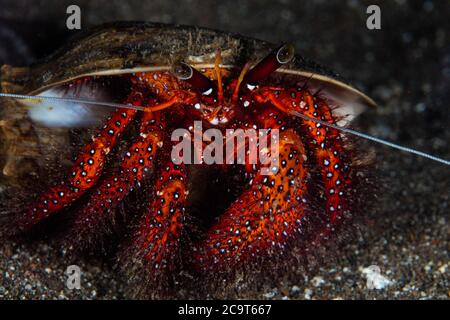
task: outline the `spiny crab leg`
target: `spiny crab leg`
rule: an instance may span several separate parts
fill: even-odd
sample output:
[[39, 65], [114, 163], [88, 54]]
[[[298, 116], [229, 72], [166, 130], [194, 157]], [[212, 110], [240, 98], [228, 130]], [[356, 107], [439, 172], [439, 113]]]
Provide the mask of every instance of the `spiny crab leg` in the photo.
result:
[[258, 171], [251, 183], [251, 187], [247, 190], [235, 201], [209, 230], [205, 240], [198, 245], [195, 260], [196, 264], [202, 269], [216, 270], [225, 266], [229, 267], [261, 253], [284, 246], [290, 237], [294, 235], [299, 227], [306, 209], [303, 201], [307, 173], [303, 164], [304, 152], [302, 142], [296, 133], [291, 129], [280, 133], [280, 145], [279, 160], [281, 164], [277, 172], [272, 175], [263, 175]]
[[92, 194], [88, 202], [82, 209], [77, 216], [74, 227], [70, 235], [66, 238], [66, 242], [72, 243], [74, 247], [80, 247], [80, 244], [87, 243], [94, 240], [93, 237], [99, 238], [103, 230], [98, 230], [107, 225], [111, 225], [115, 218], [112, 214], [124, 198], [133, 188], [141, 183], [152, 171], [154, 167], [154, 163], [158, 150], [162, 147], [164, 134], [165, 122], [159, 113], [146, 112], [142, 114], [139, 135], [129, 148], [122, 158], [120, 166], [116, 171], [111, 173], [103, 180]]
[[[336, 130], [327, 128], [311, 120], [302, 120], [307, 129], [305, 133], [309, 138], [311, 146], [311, 150], [315, 150], [315, 156], [322, 178], [325, 192], [326, 206], [325, 210], [327, 215], [330, 228], [333, 228], [342, 217], [348, 209], [345, 201], [346, 195], [352, 182], [346, 175], [347, 166], [342, 158], [343, 153], [342, 140], [340, 133]], [[312, 95], [306, 90], [298, 90], [294, 89], [286, 90], [274, 90], [269, 88], [254, 93], [253, 98], [260, 103], [269, 103], [286, 113], [288, 113], [292, 110], [302, 113], [314, 119], [318, 119], [324, 121], [334, 124], [335, 122], [331, 109], [325, 101], [317, 97]]]
[[186, 197], [188, 193], [186, 182], [186, 172], [183, 164], [177, 166], [172, 162], [169, 153], [165, 155], [165, 162], [162, 163], [157, 176], [155, 176], [155, 193], [147, 207], [143, 216], [140, 220], [128, 246], [124, 247], [120, 255], [120, 260], [124, 261], [123, 267], [125, 272], [132, 272], [133, 270], [145, 273], [148, 280], [165, 282], [164, 276], [168, 276], [171, 273], [164, 273], [175, 267], [175, 260], [179, 255], [179, 244], [182, 227], [184, 219]]
[[[16, 221], [18, 229], [21, 231], [31, 228], [45, 218], [67, 206], [79, 198], [97, 182], [100, 176], [104, 166], [106, 157], [109, 152], [115, 145], [118, 139], [127, 126], [134, 118], [137, 111], [132, 109], [117, 109], [111, 116], [101, 130], [98, 131], [92, 138], [91, 142], [84, 146], [79, 153], [72, 168], [70, 177], [61, 183], [50, 188], [38, 197], [38, 198]], [[137, 106], [142, 104], [143, 96], [138, 92], [134, 92], [128, 97], [126, 102]]]
[[[200, 267], [214, 269], [244, 261], [251, 257], [276, 251], [284, 247], [295, 234], [303, 229], [302, 218], [313, 214], [324, 221], [324, 231], [320, 237], [325, 238], [336, 227], [341, 224], [348, 208], [347, 193], [352, 182], [346, 173], [347, 167], [342, 157], [343, 151], [341, 137], [338, 131], [329, 129], [313, 121], [304, 120], [298, 130], [289, 129], [280, 133], [279, 171], [272, 176], [263, 176], [258, 173], [252, 181], [252, 186], [239, 197], [208, 231], [205, 241], [199, 244], [195, 260]], [[272, 105], [284, 114], [289, 114], [290, 110], [301, 112], [312, 118], [334, 123], [330, 108], [326, 102], [304, 90], [269, 88], [263, 88], [252, 91], [252, 99], [262, 106]], [[305, 170], [311, 166], [305, 164], [306, 154], [298, 134], [303, 134], [307, 136], [308, 149], [313, 150], [313, 160], [308, 160], [309, 164], [314, 163], [322, 179], [322, 187], [325, 206], [323, 213], [317, 208], [313, 212], [306, 201], [305, 193], [308, 189], [306, 178], [309, 174]], [[261, 127], [270, 128], [286, 126], [278, 121], [268, 122], [267, 117]], [[261, 115], [265, 114], [262, 108]]]
[[[50, 188], [51, 189], [41, 195], [35, 203], [21, 216], [16, 219], [17, 227], [21, 231], [31, 228], [45, 218], [66, 207], [81, 197], [84, 193], [95, 185], [100, 177], [105, 163], [106, 156], [116, 143], [118, 138], [135, 116], [137, 111], [132, 109], [119, 109], [110, 117], [102, 129], [93, 137], [91, 142], [83, 147], [72, 168], [72, 173], [68, 180]], [[194, 96], [188, 92], [180, 91], [169, 100], [158, 104], [145, 107], [145, 113], [152, 113], [169, 107]], [[126, 103], [141, 106], [144, 99], [143, 94], [138, 90], [133, 90]]]

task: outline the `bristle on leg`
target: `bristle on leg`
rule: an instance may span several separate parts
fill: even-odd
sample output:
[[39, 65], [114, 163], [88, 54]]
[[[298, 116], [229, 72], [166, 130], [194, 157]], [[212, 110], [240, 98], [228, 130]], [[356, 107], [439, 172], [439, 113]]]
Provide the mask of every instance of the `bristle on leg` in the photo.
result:
[[180, 256], [180, 239], [185, 211], [185, 204], [187, 193], [185, 165], [175, 165], [170, 161], [163, 163], [155, 182], [155, 193], [144, 214], [140, 219], [129, 243], [123, 247], [119, 255], [120, 266], [123, 272], [130, 276], [130, 280], [138, 287], [133, 295], [154, 295], [166, 293], [170, 282], [177, 267], [177, 262]]
[[280, 166], [274, 175], [265, 175], [257, 173], [249, 189], [242, 194], [226, 211], [209, 230], [204, 241], [198, 244], [195, 262], [199, 270], [211, 270], [218, 271], [236, 267], [240, 264], [248, 262], [257, 257], [282, 249], [289, 239], [293, 237], [301, 226], [301, 220], [305, 211], [305, 203], [303, 202], [307, 173], [303, 165], [304, 159], [304, 152], [302, 142], [292, 129], [281, 133], [280, 139]]
[[141, 121], [140, 134], [124, 154], [119, 167], [115, 172], [109, 174], [92, 193], [88, 202], [77, 215], [74, 226], [69, 234], [64, 241], [66, 247], [76, 250], [91, 246], [102, 240], [104, 234], [110, 232], [115, 220], [115, 216], [117, 207], [132, 190], [138, 186], [153, 172], [156, 156], [159, 150], [162, 146], [164, 123], [159, 114], [151, 113], [143, 113]]
[[[115, 145], [118, 139], [128, 125], [134, 118], [137, 111], [132, 109], [118, 109], [111, 116], [103, 127], [92, 138], [91, 142], [82, 148], [73, 165], [68, 178], [60, 183], [50, 187], [48, 190], [38, 195], [36, 199], [30, 202], [21, 213], [11, 213], [8, 219], [15, 228], [11, 228], [11, 234], [16, 234], [30, 229], [46, 218], [66, 207], [70, 205], [77, 200], [97, 183], [102, 173], [108, 153]], [[142, 95], [138, 92], [134, 92], [127, 99], [127, 103], [139, 106], [142, 102]]]

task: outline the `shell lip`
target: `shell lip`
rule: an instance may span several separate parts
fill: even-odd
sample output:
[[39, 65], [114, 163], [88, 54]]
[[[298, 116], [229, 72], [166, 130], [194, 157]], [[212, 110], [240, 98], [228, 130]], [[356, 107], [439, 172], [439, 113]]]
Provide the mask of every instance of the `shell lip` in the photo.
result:
[[[359, 103], [367, 106], [373, 108], [377, 106], [376, 102], [364, 93], [352, 86], [344, 82], [325, 74], [318, 73], [311, 71], [291, 69], [289, 68], [281, 68], [276, 71], [276, 73], [298, 76], [303, 78], [310, 83], [317, 83], [320, 89], [327, 90], [331, 90], [336, 93], [340, 91]], [[172, 66], [166, 65], [168, 66], [151, 66], [147, 67], [143, 66], [125, 69], [117, 69], [105, 70], [79, 75], [75, 77], [66, 79], [63, 81], [55, 82], [28, 93], [32, 95], [41, 93], [46, 90], [51, 88], [83, 77], [96, 76], [110, 76], [135, 73], [140, 72], [171, 71]], [[214, 65], [210, 63], [196, 63], [191, 66], [198, 69], [205, 69], [214, 68]], [[222, 68], [229, 69], [238, 69], [238, 67], [233, 65], [221, 65]]]

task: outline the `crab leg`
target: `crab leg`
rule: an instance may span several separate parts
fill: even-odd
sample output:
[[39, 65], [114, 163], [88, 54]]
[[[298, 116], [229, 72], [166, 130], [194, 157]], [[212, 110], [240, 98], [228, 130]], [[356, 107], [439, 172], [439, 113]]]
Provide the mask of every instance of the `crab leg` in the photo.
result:
[[261, 252], [266, 252], [279, 247], [283, 247], [300, 226], [301, 219], [306, 209], [303, 201], [306, 181], [306, 172], [303, 165], [304, 159], [304, 150], [300, 139], [293, 130], [287, 130], [280, 133], [279, 152], [279, 161], [280, 165], [278, 171], [272, 175], [262, 175], [258, 170], [250, 186], [226, 211], [210, 229], [204, 242], [199, 244], [195, 258], [197, 264], [203, 269], [220, 269], [220, 267], [233, 265]]
[[[117, 109], [111, 116], [101, 130], [98, 131], [92, 138], [91, 142], [82, 148], [72, 168], [70, 177], [59, 184], [54, 186], [39, 196], [37, 200], [24, 212], [23, 216], [18, 217], [16, 222], [18, 230], [25, 230], [30, 228], [38, 223], [45, 218], [67, 206], [79, 198], [96, 183], [100, 176], [104, 166], [106, 156], [116, 143], [117, 140], [130, 122], [134, 118], [137, 111], [132, 109]], [[126, 102], [135, 105], [141, 105], [143, 96], [138, 92], [133, 92], [128, 98]]]
[[77, 216], [74, 227], [70, 235], [67, 239], [68, 242], [78, 246], [82, 243], [86, 243], [93, 240], [92, 238], [99, 235], [99, 227], [113, 221], [112, 214], [124, 197], [144, 180], [154, 168], [154, 160], [158, 150], [162, 145], [165, 123], [158, 113], [145, 112], [142, 116], [139, 136], [129, 148], [123, 157], [119, 169], [103, 180], [92, 194], [88, 202]]
[[[327, 128], [311, 120], [304, 120], [303, 124], [306, 126], [305, 134], [309, 137], [310, 144], [315, 156], [322, 178], [325, 192], [326, 206], [325, 210], [328, 218], [329, 226], [332, 228], [342, 220], [345, 213], [348, 209], [348, 205], [345, 200], [347, 199], [346, 195], [352, 182], [346, 173], [348, 167], [341, 155], [344, 154], [342, 144], [342, 138], [337, 130]], [[254, 95], [255, 100], [261, 103], [269, 102], [274, 106], [284, 112], [288, 113], [292, 110], [302, 113], [310, 117], [331, 123], [336, 123], [330, 108], [324, 100], [312, 95], [306, 90], [301, 90], [293, 89], [281, 91], [275, 91], [270, 89], [266, 89], [261, 92]]]
[[143, 216], [139, 222], [129, 245], [122, 250], [121, 257], [125, 262], [123, 267], [124, 271], [133, 274], [133, 270], [139, 273], [143, 272], [150, 281], [163, 281], [164, 275], [169, 275], [164, 272], [175, 267], [174, 262], [178, 256], [180, 236], [184, 219], [185, 204], [187, 193], [185, 165], [175, 165], [167, 154], [166, 162], [162, 164], [155, 182], [155, 194], [152, 200], [147, 207]]

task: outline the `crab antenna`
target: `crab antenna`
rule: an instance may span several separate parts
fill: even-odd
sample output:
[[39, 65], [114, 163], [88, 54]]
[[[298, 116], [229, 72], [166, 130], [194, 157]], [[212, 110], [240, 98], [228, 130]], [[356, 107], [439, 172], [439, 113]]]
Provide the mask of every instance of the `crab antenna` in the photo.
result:
[[221, 50], [220, 48], [216, 51], [215, 64], [215, 71], [217, 79], [217, 88], [218, 86], [217, 98], [219, 102], [219, 103], [223, 102], [223, 89], [221, 73], [220, 67], [221, 61]]
[[[307, 120], [312, 121], [339, 131], [360, 137], [367, 140], [375, 142], [380, 144], [425, 158], [450, 166], [450, 161], [434, 156], [430, 154], [396, 144], [376, 137], [353, 130], [348, 128], [335, 125], [322, 120], [316, 119], [295, 111], [289, 112], [294, 116]], [[62, 101], [72, 103], [80, 103], [92, 105], [105, 106], [115, 108], [123, 108], [134, 109], [139, 111], [148, 112], [157, 111], [141, 106], [136, 106], [129, 104], [125, 104], [92, 100], [88, 100], [75, 98], [68, 98], [45, 96], [4, 93], [0, 93], [0, 97], [10, 98], [22, 100], [30, 100], [38, 103], [42, 100], [53, 101]]]
[[346, 133], [371, 141], [399, 150], [425, 158], [441, 163], [445, 165], [450, 166], [450, 161], [432, 155], [415, 149], [402, 146], [379, 138], [363, 133], [344, 127], [329, 123], [325, 121], [310, 117], [304, 114], [300, 113], [296, 111], [289, 112], [293, 115], [309, 121], [313, 121], [320, 124], [340, 131]]
[[91, 105], [104, 106], [114, 108], [119, 108], [132, 109], [140, 111], [145, 111], [145, 108], [141, 106], [136, 106], [129, 104], [116, 103], [112, 102], [108, 102], [93, 100], [75, 98], [55, 97], [51, 96], [31, 95], [18, 94], [6, 93], [0, 93], [0, 97], [10, 98], [22, 100], [29, 100], [35, 103], [41, 103], [43, 100], [51, 102], [66, 102], [70, 103]]
[[180, 61], [172, 65], [171, 73], [175, 76], [180, 80], [185, 81], [192, 85], [194, 88], [198, 89], [201, 93], [205, 95], [209, 95], [214, 87], [214, 83], [210, 79], [194, 68], [188, 64], [182, 61]]
[[285, 44], [280, 47], [272, 52], [264, 58], [251, 69], [246, 75], [243, 82], [247, 83], [252, 85], [265, 78], [280, 67], [292, 61], [294, 57], [295, 51], [293, 45], [289, 44]]
[[233, 103], [236, 103], [238, 101], [239, 97], [239, 91], [242, 81], [243, 83], [244, 78], [248, 71], [250, 67], [250, 63], [246, 63], [243, 68], [241, 72], [237, 81], [237, 83], [233, 93], [232, 99]]

